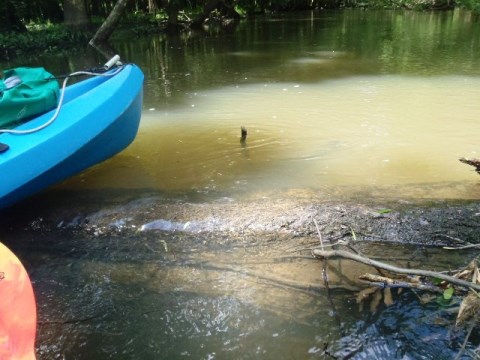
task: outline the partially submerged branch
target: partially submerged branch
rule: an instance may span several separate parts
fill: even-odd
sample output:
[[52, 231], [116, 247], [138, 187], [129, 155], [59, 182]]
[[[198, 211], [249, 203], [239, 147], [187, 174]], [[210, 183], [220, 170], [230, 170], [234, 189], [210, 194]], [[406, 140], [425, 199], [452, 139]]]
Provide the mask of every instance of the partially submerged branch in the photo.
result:
[[443, 247], [443, 249], [448, 250], [462, 250], [472, 248], [480, 248], [480, 244], [471, 244], [467, 245], [458, 247]]
[[480, 292], [480, 284], [476, 284], [438, 272], [428, 270], [416, 269], [407, 269], [388, 264], [346, 251], [340, 250], [329, 250], [313, 249], [313, 256], [323, 259], [334, 258], [344, 258], [365, 264], [377, 268], [383, 269], [394, 273], [411, 275], [415, 275], [439, 279], [461, 287], [474, 289]]
[[370, 274], [365, 274], [359, 277], [362, 280], [368, 281], [374, 285], [377, 285], [381, 287], [385, 287], [386, 286], [392, 288], [412, 288], [421, 290], [425, 290], [442, 294], [445, 290], [437, 286], [422, 283], [413, 281], [404, 281], [396, 279], [388, 278], [388, 277]]

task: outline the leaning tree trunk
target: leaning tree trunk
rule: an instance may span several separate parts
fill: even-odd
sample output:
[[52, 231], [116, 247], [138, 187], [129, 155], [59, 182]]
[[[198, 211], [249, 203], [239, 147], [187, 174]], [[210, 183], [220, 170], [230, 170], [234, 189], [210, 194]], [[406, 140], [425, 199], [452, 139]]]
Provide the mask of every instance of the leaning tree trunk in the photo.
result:
[[108, 17], [97, 31], [94, 36], [90, 41], [89, 44], [93, 46], [99, 43], [106, 42], [111, 35], [115, 29], [119, 21], [121, 16], [123, 13], [128, 2], [128, 0], [118, 0]]

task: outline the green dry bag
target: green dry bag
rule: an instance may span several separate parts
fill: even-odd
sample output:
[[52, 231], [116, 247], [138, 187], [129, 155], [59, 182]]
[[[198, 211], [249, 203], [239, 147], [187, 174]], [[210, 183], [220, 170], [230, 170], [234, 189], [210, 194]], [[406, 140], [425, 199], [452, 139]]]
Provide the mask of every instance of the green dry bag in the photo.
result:
[[35, 116], [46, 112], [56, 107], [59, 95], [59, 86], [57, 80], [48, 72], [43, 68], [34, 68], [21, 67], [0, 72], [0, 128], [10, 128], [28, 120]]

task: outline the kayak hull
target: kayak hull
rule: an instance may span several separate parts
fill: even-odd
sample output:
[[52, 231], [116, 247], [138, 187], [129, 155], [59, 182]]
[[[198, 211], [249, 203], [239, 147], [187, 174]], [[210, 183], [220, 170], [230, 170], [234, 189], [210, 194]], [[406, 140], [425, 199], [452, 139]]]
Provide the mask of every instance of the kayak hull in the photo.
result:
[[[117, 74], [111, 77], [95, 77], [71, 86], [65, 90], [65, 102], [57, 119], [49, 126], [35, 133], [23, 135], [0, 134], [0, 142], [7, 144], [10, 149], [0, 155], [0, 209], [10, 206], [21, 200], [82, 171], [113, 156], [128, 146], [135, 138], [138, 130], [143, 100], [143, 74], [139, 68], [134, 65], [128, 65]], [[51, 112], [22, 125], [18, 129], [27, 129], [36, 127], [49, 119], [53, 112]]]

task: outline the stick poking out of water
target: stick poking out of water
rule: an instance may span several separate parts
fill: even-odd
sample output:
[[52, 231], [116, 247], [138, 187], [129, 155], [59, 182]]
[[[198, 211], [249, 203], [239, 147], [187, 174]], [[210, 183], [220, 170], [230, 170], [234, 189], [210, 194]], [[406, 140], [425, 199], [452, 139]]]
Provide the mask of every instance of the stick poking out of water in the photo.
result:
[[241, 128], [241, 134], [240, 143], [242, 144], [246, 144], [247, 133], [247, 129], [243, 126]]
[[472, 159], [460, 158], [459, 161], [461, 162], [475, 167], [475, 171], [480, 174], [480, 160], [476, 159]]

